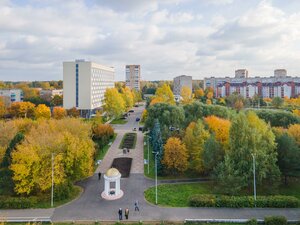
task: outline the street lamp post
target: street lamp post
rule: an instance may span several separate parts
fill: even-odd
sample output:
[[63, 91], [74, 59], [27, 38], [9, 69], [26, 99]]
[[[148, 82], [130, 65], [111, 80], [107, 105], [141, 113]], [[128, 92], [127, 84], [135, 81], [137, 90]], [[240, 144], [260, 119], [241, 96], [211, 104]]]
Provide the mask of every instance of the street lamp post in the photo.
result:
[[149, 154], [150, 156], [149, 147], [150, 143], [149, 139], [150, 139], [152, 138], [148, 135], [147, 134], [148, 140], [148, 156], [147, 154], [148, 158], [148, 165], [147, 169], [148, 171], [147, 171], [149, 175], [149, 168], [150, 161], [150, 157]]
[[253, 186], [254, 190], [254, 195], [255, 207], [256, 205], [256, 172], [255, 168], [256, 170], [255, 165], [255, 156], [252, 152], [251, 156], [252, 154], [253, 162], [253, 182], [254, 188]]
[[157, 191], [158, 193], [157, 188], [157, 157], [159, 154], [159, 152], [153, 152], [155, 155], [155, 203], [157, 206], [158, 200], [158, 196]]
[[51, 162], [52, 168], [52, 179], [51, 194], [51, 207], [53, 207], [53, 203], [54, 193], [54, 155], [52, 152], [52, 158]]

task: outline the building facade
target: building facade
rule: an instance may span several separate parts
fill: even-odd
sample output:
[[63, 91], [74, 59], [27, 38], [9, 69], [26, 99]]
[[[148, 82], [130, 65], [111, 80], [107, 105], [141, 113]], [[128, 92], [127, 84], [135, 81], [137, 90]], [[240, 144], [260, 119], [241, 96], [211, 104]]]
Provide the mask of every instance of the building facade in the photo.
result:
[[62, 96], [63, 96], [63, 89], [55, 89], [53, 90], [40, 90], [40, 97], [48, 101], [50, 101], [55, 95]]
[[285, 97], [289, 98], [298, 96], [300, 93], [300, 77], [290, 77], [286, 75], [286, 69], [283, 73], [281, 68], [281, 71], [275, 70], [274, 72], [274, 76], [270, 77], [257, 77], [231, 78], [227, 77], [223, 78], [217, 78], [213, 77], [204, 79], [204, 88], [211, 87], [213, 88], [215, 97], [226, 97], [233, 93], [237, 93], [241, 95], [246, 98], [251, 98], [257, 95], [263, 98], [270, 98], [279, 97], [283, 98]]
[[178, 76], [173, 79], [173, 94], [178, 97], [179, 96], [181, 95], [181, 91], [184, 86], [188, 87], [192, 92], [192, 76], [182, 75], [180, 76]]
[[14, 102], [22, 102], [23, 100], [23, 91], [20, 89], [0, 89], [0, 97], [3, 98], [4, 101], [7, 106]]
[[82, 117], [90, 117], [94, 113], [95, 109], [98, 109], [102, 107], [104, 102], [104, 95], [107, 88], [113, 88], [114, 86], [115, 68], [98, 64], [88, 61], [81, 60], [77, 60], [74, 62], [63, 62], [63, 80], [64, 84], [63, 93], [63, 102], [64, 108], [69, 109], [75, 107], [80, 110]]
[[141, 74], [140, 65], [126, 65], [125, 71], [126, 75], [126, 87], [129, 87], [130, 89], [134, 89], [138, 91], [140, 91], [140, 84]]

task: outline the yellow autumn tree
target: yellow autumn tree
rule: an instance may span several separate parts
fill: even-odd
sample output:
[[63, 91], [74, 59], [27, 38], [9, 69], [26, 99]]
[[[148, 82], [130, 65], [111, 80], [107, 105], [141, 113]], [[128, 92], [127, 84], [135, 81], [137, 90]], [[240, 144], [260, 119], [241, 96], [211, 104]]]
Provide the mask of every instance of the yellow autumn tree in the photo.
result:
[[5, 101], [4, 97], [0, 97], [0, 118], [2, 118], [7, 112], [7, 108], [5, 104]]
[[202, 88], [195, 90], [194, 95], [196, 99], [198, 99], [202, 98], [205, 94]]
[[299, 146], [300, 144], [300, 124], [294, 124], [289, 126], [287, 131], [289, 135], [293, 137], [296, 141]]
[[165, 83], [161, 86], [162, 87], [157, 88], [154, 99], [151, 101], [150, 105], [151, 105], [158, 103], [162, 103], [160, 102], [167, 103], [173, 105], [175, 104], [175, 101], [173, 93], [171, 90], [170, 86]]
[[213, 93], [212, 91], [209, 91], [206, 96], [208, 99], [212, 99], [214, 94]]
[[215, 135], [216, 140], [221, 144], [224, 150], [228, 150], [229, 148], [229, 134], [230, 126], [231, 124], [229, 120], [224, 119], [214, 116], [209, 116], [204, 119], [205, 122], [208, 126], [211, 132], [213, 132]]
[[187, 86], [183, 86], [181, 92], [181, 96], [182, 98], [181, 103], [184, 104], [189, 104], [193, 102], [192, 94], [192, 90], [188, 87]]
[[192, 121], [186, 129], [185, 134], [183, 141], [185, 143], [186, 147], [188, 150], [188, 154], [189, 168], [194, 171], [199, 173], [203, 173], [204, 171], [203, 157], [204, 145], [206, 141], [209, 137], [209, 132], [205, 130], [203, 123], [199, 120], [198, 119], [197, 123], [193, 122]]
[[187, 150], [185, 144], [182, 143], [180, 139], [175, 137], [170, 137], [172, 138], [169, 138], [164, 146], [164, 156], [162, 162], [168, 170], [174, 172], [172, 173], [177, 173], [177, 172], [181, 173], [185, 171], [188, 167], [188, 157]]
[[42, 104], [38, 105], [35, 109], [35, 118], [38, 119], [50, 119], [51, 115], [50, 108], [48, 107], [44, 104]]
[[211, 99], [207, 99], [206, 102], [207, 105], [211, 105], [212, 103]]
[[10, 107], [9, 110], [13, 117], [26, 118], [32, 118], [34, 115], [35, 105], [33, 103], [29, 102], [13, 102]]
[[2, 121], [0, 120], [0, 158], [0, 165], [2, 161], [7, 148], [10, 142], [15, 136], [17, 134], [18, 130], [13, 120], [11, 121]]
[[145, 122], [147, 118], [148, 114], [147, 110], [145, 108], [142, 113], [141, 120], [143, 122]]
[[292, 113], [297, 116], [300, 116], [300, 110], [298, 109], [294, 109], [296, 110], [292, 110]]
[[54, 107], [52, 115], [54, 119], [61, 119], [67, 116], [67, 114], [66, 110], [62, 107]]
[[108, 90], [107, 88], [104, 96], [104, 100], [105, 106], [104, 104], [104, 109], [109, 116], [117, 118], [121, 116], [122, 114], [126, 109], [126, 105], [124, 100], [121, 95], [116, 88], [109, 88]]
[[124, 88], [122, 88], [122, 96], [125, 103], [125, 107], [127, 111], [128, 110], [133, 107], [134, 103], [134, 93], [129, 89], [131, 88], [126, 87]]

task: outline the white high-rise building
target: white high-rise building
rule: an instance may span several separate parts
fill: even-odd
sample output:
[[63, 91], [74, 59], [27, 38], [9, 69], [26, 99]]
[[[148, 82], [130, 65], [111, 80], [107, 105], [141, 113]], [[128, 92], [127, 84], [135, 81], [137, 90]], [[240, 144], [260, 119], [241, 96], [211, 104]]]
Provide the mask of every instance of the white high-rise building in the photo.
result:
[[114, 68], [98, 64], [93, 62], [81, 60], [77, 60], [74, 62], [63, 62], [63, 81], [64, 85], [63, 94], [63, 102], [64, 108], [69, 109], [75, 107], [80, 110], [83, 117], [88, 117], [92, 114], [94, 109], [101, 108], [103, 105], [104, 95], [107, 88], [114, 88], [114, 80], [115, 72]]
[[181, 91], [184, 86], [188, 87], [192, 92], [192, 76], [182, 75], [180, 76], [178, 76], [173, 79], [173, 93], [175, 96], [179, 96], [181, 95]]
[[138, 91], [140, 90], [140, 77], [141, 79], [140, 65], [126, 65], [126, 87], [129, 87], [130, 89], [134, 89]]

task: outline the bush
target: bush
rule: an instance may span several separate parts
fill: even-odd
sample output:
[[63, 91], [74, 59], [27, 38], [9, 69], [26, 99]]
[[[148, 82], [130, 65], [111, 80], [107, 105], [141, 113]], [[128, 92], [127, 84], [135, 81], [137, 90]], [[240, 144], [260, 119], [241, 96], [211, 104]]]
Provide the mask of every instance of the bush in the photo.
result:
[[70, 198], [70, 197], [74, 191], [74, 187], [71, 182], [66, 182], [68, 183], [61, 184], [56, 186], [54, 190], [54, 199], [55, 201], [59, 201], [64, 200]]
[[268, 217], [265, 217], [264, 221], [265, 223], [265, 225], [287, 225], [287, 219], [283, 216], [272, 216]]
[[1, 196], [0, 199], [0, 208], [3, 209], [19, 209], [30, 208], [34, 207], [37, 203], [38, 202], [38, 198], [36, 197], [15, 197]]
[[[194, 195], [190, 197], [189, 201], [189, 205], [193, 207], [218, 207], [241, 208], [246, 207], [251, 208], [255, 206], [255, 202], [253, 197], [247, 196], [237, 196], [219, 195], [215, 195], [210, 194], [206, 195]], [[272, 208], [296, 208], [300, 206], [300, 200], [295, 197], [291, 196], [257, 196], [256, 207], [265, 208], [267, 207]]]
[[258, 224], [257, 219], [253, 218], [249, 220], [249, 222], [248, 220], [246, 224], [249, 225], [257, 225]]

